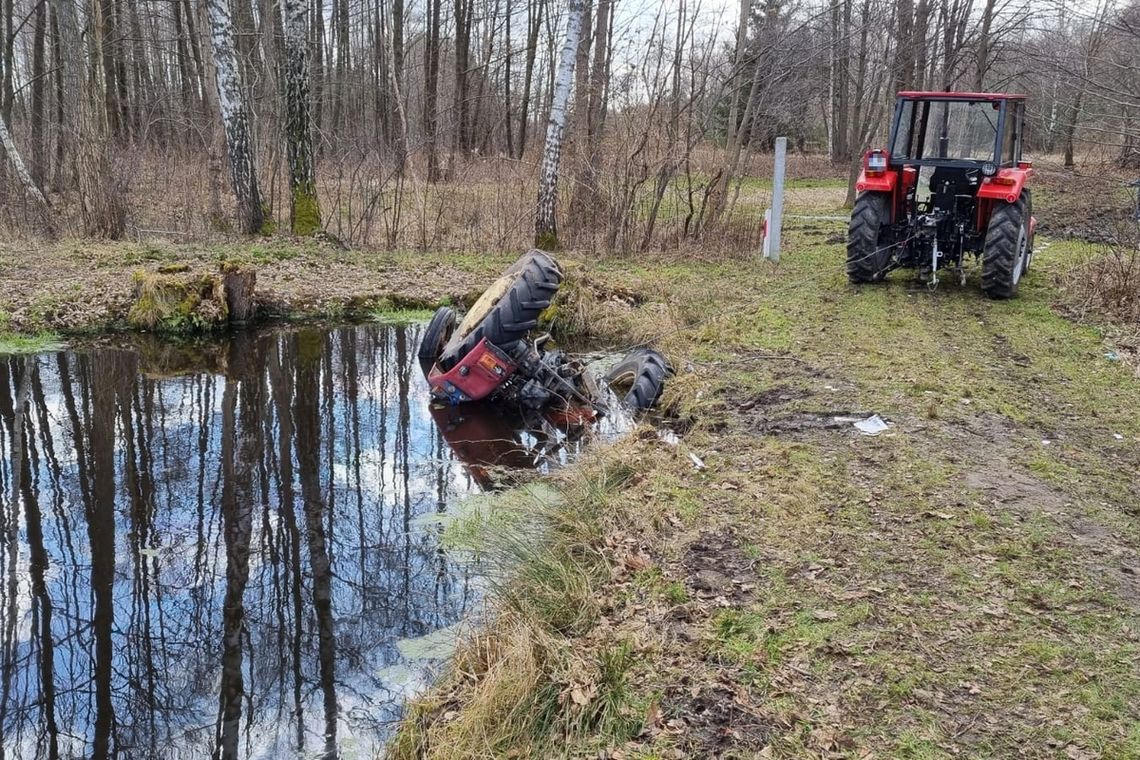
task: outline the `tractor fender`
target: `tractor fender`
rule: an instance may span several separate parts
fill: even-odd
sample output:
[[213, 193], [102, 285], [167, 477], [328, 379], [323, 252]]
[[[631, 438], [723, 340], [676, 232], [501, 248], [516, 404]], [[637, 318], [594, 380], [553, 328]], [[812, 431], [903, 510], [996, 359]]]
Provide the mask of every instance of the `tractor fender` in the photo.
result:
[[445, 373], [437, 363], [429, 373], [428, 380], [433, 398], [447, 402], [454, 406], [464, 402], [482, 400], [499, 388], [519, 367], [501, 348], [482, 338], [476, 346]]
[[898, 174], [894, 171], [887, 171], [880, 175], [876, 176], [868, 176], [865, 168], [861, 170], [856, 183], [856, 190], [859, 192], [869, 191], [874, 192], [884, 192], [891, 193], [893, 197], [898, 180]]
[[1013, 203], [1017, 201], [1028, 179], [1033, 173], [1033, 169], [1009, 168], [1001, 168], [995, 176], [984, 179], [977, 193], [977, 198]]

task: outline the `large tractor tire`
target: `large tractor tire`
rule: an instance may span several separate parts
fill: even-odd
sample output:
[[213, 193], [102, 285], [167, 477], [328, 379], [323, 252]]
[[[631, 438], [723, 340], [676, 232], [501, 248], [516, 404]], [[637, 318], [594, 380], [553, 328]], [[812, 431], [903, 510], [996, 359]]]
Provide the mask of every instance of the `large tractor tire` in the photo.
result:
[[850, 283], [867, 283], [881, 281], [884, 277], [891, 259], [891, 245], [884, 232], [890, 222], [890, 195], [878, 192], [863, 192], [857, 198], [850, 218], [847, 245], [847, 272]]
[[520, 340], [537, 325], [540, 314], [549, 306], [560, 285], [562, 274], [558, 264], [547, 254], [536, 249], [525, 254], [517, 261], [476, 301], [444, 347], [438, 360], [442, 369], [448, 370], [464, 357], [484, 338], [501, 348]]
[[1015, 203], [995, 203], [988, 226], [983, 249], [982, 288], [986, 295], [992, 299], [1007, 299], [1016, 296], [1021, 277], [1026, 270], [1029, 254], [1029, 233], [1028, 194], [1024, 191]]
[[426, 373], [438, 359], [443, 349], [453, 333], [457, 322], [456, 313], [452, 308], [445, 306], [437, 310], [428, 324], [422, 336], [418, 350], [418, 358]]
[[607, 384], [616, 389], [628, 389], [622, 401], [623, 405], [635, 411], [649, 409], [656, 403], [662, 392], [665, 378], [671, 371], [665, 359], [657, 352], [650, 349], [638, 349], [628, 354], [609, 371], [605, 378]]

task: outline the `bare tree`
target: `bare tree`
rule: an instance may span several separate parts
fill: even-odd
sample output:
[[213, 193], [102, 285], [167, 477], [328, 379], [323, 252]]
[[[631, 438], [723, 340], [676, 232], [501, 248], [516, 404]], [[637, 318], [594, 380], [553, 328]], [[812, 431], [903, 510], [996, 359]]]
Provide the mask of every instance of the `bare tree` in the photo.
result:
[[50, 232], [54, 233], [54, 224], [49, 203], [27, 169], [14, 142], [4, 119], [0, 117], [0, 146], [7, 156], [26, 191], [36, 203], [46, 226]]
[[290, 207], [291, 229], [294, 235], [311, 235], [321, 228], [321, 218], [317, 192], [309, 108], [309, 88], [307, 58], [307, 0], [280, 0], [284, 34], [285, 132], [290, 183]]
[[441, 0], [427, 0], [427, 21], [425, 43], [425, 78], [423, 102], [423, 126], [427, 154], [428, 182], [437, 182], [440, 178], [437, 132], [438, 128], [438, 105], [440, 28]]
[[540, 248], [554, 250], [558, 249], [558, 239], [556, 215], [557, 185], [560, 159], [567, 116], [567, 108], [574, 77], [576, 55], [586, 8], [586, 0], [570, 0], [565, 37], [554, 85], [536, 204], [535, 245]]
[[528, 0], [527, 5], [528, 28], [526, 50], [526, 57], [524, 65], [524, 78], [521, 98], [518, 137], [514, 156], [521, 159], [525, 152], [530, 116], [531, 95], [533, 87], [535, 66], [538, 48], [539, 33], [543, 22], [543, 14], [546, 4], [545, 0]]
[[93, 102], [98, 96], [97, 88], [88, 86], [86, 61], [78, 24], [76, 0], [53, 0], [58, 24], [62, 69], [60, 80], [61, 108], [66, 121], [63, 126], [74, 154], [84, 233], [90, 236], [118, 239], [125, 231], [125, 211], [119, 189], [110, 168], [103, 120], [99, 119]]
[[207, 10], [211, 33], [219, 108], [226, 140], [232, 186], [236, 201], [238, 227], [244, 234], [255, 234], [261, 231], [265, 218], [258, 182], [248, 114], [241, 85], [234, 43], [234, 28], [226, 0], [207, 0]]

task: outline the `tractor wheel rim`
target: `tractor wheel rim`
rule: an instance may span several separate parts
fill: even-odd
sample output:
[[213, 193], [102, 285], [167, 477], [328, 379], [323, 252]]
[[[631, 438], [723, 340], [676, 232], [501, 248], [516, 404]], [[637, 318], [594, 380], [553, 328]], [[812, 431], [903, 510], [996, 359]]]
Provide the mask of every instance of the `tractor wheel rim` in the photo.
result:
[[1015, 285], [1019, 282], [1022, 272], [1026, 265], [1027, 244], [1027, 236], [1023, 225], [1020, 230], [1017, 246], [1017, 255], [1012, 275], [1012, 281]]

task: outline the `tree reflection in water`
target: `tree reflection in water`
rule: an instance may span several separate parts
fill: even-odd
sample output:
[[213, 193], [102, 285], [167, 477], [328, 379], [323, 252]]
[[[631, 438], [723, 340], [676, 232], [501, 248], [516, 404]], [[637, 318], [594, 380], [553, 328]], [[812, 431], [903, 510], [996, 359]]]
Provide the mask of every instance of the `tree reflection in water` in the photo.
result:
[[[432, 632], [460, 620], [473, 598], [468, 570], [442, 553], [439, 523], [415, 517], [447, 508], [487, 479], [470, 450], [458, 461], [429, 413], [427, 390], [413, 359], [420, 327], [369, 327], [243, 335], [210, 357], [211, 371], [158, 371], [138, 351], [113, 349], [0, 359], [0, 727], [3, 758], [371, 756], [402, 709], [403, 698], [427, 676], [423, 664], [402, 663], [396, 642]], [[536, 439], [514, 431], [511, 439], [524, 449]]]

